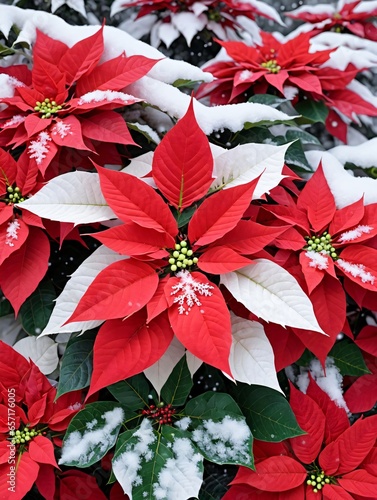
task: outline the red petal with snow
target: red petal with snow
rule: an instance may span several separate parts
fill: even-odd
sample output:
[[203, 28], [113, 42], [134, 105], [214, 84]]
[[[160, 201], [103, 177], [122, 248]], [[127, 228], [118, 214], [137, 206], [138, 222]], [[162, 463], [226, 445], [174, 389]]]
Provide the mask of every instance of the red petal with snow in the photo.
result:
[[76, 95], [81, 96], [91, 91], [98, 90], [112, 90], [116, 91], [120, 90], [139, 79], [148, 73], [159, 60], [151, 59], [138, 55], [127, 57], [121, 55], [98, 66], [88, 74], [83, 75], [78, 82], [76, 88]]
[[127, 173], [111, 171], [103, 168], [98, 168], [101, 186], [102, 191], [109, 205], [118, 217], [125, 222], [132, 221], [145, 228], [151, 228], [161, 232], [166, 232], [173, 237], [177, 236], [178, 230], [177, 224], [167, 205], [154, 189], [143, 181]]
[[260, 462], [256, 466], [256, 472], [246, 468], [240, 467], [238, 474], [231, 484], [247, 484], [265, 492], [276, 492], [278, 493], [290, 490], [302, 486], [307, 476], [307, 471], [298, 461], [288, 456], [274, 456]]
[[195, 212], [188, 226], [188, 236], [190, 241], [198, 246], [206, 245], [215, 241], [221, 238], [235, 227], [241, 218], [251, 201], [252, 195], [260, 177], [251, 181], [251, 182], [218, 192], [206, 199]]
[[0, 226], [0, 265], [11, 255], [19, 250], [24, 244], [27, 239], [29, 233], [29, 229], [27, 224], [21, 219], [17, 218], [18, 219], [11, 220], [5, 223]]
[[[32, 460], [28, 452], [23, 452], [19, 461], [18, 460], [19, 455], [17, 455], [14, 464], [5, 464], [0, 466], [0, 498], [11, 500], [22, 500], [30, 489], [31, 489], [38, 475], [39, 469], [39, 465]], [[13, 476], [7, 475], [15, 471], [15, 482], [12, 481]]]
[[100, 141], [128, 145], [137, 145], [132, 138], [124, 118], [118, 113], [114, 111], [99, 111], [91, 116], [81, 119], [82, 134], [90, 139]]
[[117, 320], [107, 321], [100, 329], [95, 341], [94, 348], [93, 373], [88, 397], [102, 388], [139, 373], [158, 361], [167, 349], [173, 337], [173, 332], [166, 313], [161, 314], [147, 324], [146, 310], [144, 309], [123, 320]]
[[326, 485], [325, 485], [322, 491], [323, 493], [324, 500], [354, 500], [354, 498], [341, 487], [336, 485], [328, 484]]
[[182, 119], [169, 131], [155, 150], [152, 169], [152, 174], [158, 188], [171, 204], [180, 210], [184, 209], [207, 194], [209, 188], [212, 182], [213, 160], [207, 137], [197, 124], [193, 109], [193, 100], [191, 100], [188, 110]]
[[360, 222], [364, 215], [364, 201], [362, 197], [361, 199], [351, 204], [336, 211], [332, 220], [329, 227], [329, 232], [333, 238], [337, 233], [346, 230], [360, 223]]
[[312, 227], [315, 232], [319, 232], [325, 229], [332, 220], [336, 211], [335, 201], [323, 172], [322, 165], [320, 164], [317, 170], [305, 186], [298, 198], [297, 203], [298, 208], [306, 210]]
[[121, 254], [132, 256], [149, 254], [165, 248], [173, 248], [175, 243], [174, 238], [167, 233], [159, 232], [153, 229], [141, 227], [137, 224], [131, 222], [126, 224], [114, 227], [99, 233], [92, 234], [92, 236], [111, 249]]
[[0, 286], [5, 296], [11, 303], [17, 315], [22, 304], [36, 288], [44, 276], [47, 270], [50, 253], [50, 245], [47, 236], [38, 228], [29, 227], [29, 235], [25, 244], [16, 252], [12, 254], [0, 268]]
[[373, 447], [377, 438], [377, 415], [357, 420], [352, 426], [341, 434], [335, 442], [329, 444], [321, 453], [319, 457], [319, 464], [327, 475], [340, 474], [344, 474], [353, 470], [359, 466]]
[[68, 322], [115, 319], [127, 317], [140, 310], [151, 298], [154, 294], [158, 285], [158, 276], [154, 268], [148, 264], [132, 259], [126, 259], [114, 263], [108, 266], [98, 274], [83, 296]]
[[253, 263], [253, 261], [247, 258], [242, 256], [231, 248], [224, 246], [209, 248], [200, 256], [197, 266], [203, 271], [210, 274], [222, 274], [236, 270]]
[[341, 270], [343, 274], [363, 288], [369, 290], [376, 292], [377, 290], [377, 249], [355, 244], [347, 247], [340, 253], [339, 258], [334, 264]]
[[[209, 283], [207, 277], [200, 273], [194, 272], [181, 277], [174, 277], [169, 279], [165, 287], [165, 293], [169, 306], [169, 317], [174, 333], [180, 341], [190, 352], [203, 361], [231, 375], [229, 363], [229, 356], [232, 341], [230, 315], [226, 304], [220, 291], [216, 286]], [[190, 298], [195, 302], [190, 304]], [[208, 286], [207, 290], [201, 286]], [[176, 288], [180, 286], [184, 288]]]
[[90, 149], [84, 144], [83, 139], [83, 135], [80, 121], [75, 117], [75, 116], [71, 115], [66, 117], [61, 120], [57, 120], [54, 125], [50, 126], [50, 134], [52, 139], [56, 144], [60, 146], [71, 147], [75, 149], [90, 151]]
[[80, 498], [83, 500], [106, 500], [105, 494], [100, 490], [95, 477], [78, 470], [69, 470], [59, 476], [59, 498], [62, 500], [76, 500]]
[[310, 464], [316, 459], [321, 448], [324, 437], [325, 427], [325, 416], [323, 412], [316, 402], [308, 396], [303, 393], [290, 384], [290, 404], [295, 415], [299, 426], [308, 434], [289, 439], [290, 443], [295, 454], [300, 461], [306, 464]]
[[36, 462], [47, 464], [49, 464], [55, 467], [59, 467], [58, 466], [55, 459], [54, 452], [54, 448], [52, 442], [47, 438], [43, 436], [36, 436], [30, 441], [29, 445], [29, 449], [30, 457]]
[[103, 25], [95, 34], [84, 39], [78, 42], [66, 51], [58, 62], [58, 68], [66, 74], [67, 84], [71, 85], [80, 78], [83, 74], [88, 73], [97, 65], [104, 51], [103, 32]]
[[364, 470], [356, 470], [349, 473], [338, 479], [339, 484], [346, 490], [351, 493], [357, 494], [361, 496], [375, 496], [377, 489], [377, 477], [371, 474]]
[[168, 304], [165, 295], [164, 289], [169, 277], [167, 276], [159, 280], [159, 283], [155, 293], [147, 305], [147, 324], [168, 308]]

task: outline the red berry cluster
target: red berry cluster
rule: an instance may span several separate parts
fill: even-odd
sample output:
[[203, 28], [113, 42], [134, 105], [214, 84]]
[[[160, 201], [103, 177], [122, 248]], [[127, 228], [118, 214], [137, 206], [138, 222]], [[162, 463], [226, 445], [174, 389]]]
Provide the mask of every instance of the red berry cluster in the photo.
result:
[[171, 424], [172, 420], [172, 415], [174, 415], [176, 411], [171, 404], [165, 405], [164, 403], [160, 403], [157, 407], [154, 405], [150, 405], [148, 409], [142, 410], [142, 415], [144, 415], [148, 418], [154, 419], [156, 424], [157, 423], [161, 425], [164, 424]]

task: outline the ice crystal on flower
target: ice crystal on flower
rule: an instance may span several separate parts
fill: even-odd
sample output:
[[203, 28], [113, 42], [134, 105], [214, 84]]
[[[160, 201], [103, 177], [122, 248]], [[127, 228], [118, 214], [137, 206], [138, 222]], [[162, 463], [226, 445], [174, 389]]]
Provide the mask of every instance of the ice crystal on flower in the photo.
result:
[[50, 136], [46, 131], [42, 131], [38, 136], [37, 140], [32, 141], [28, 147], [29, 156], [32, 160], [34, 158], [37, 164], [40, 165], [47, 155], [49, 151], [49, 147], [48, 142], [52, 140]]
[[10, 246], [11, 247], [15, 246], [14, 245], [14, 241], [12, 240], [17, 240], [18, 238], [18, 231], [20, 228], [20, 224], [18, 220], [14, 220], [14, 221], [8, 223], [7, 229], [6, 232], [6, 237], [5, 244]]
[[326, 252], [321, 253], [311, 250], [306, 252], [305, 251], [305, 256], [309, 259], [310, 259], [309, 267], [312, 267], [321, 270], [327, 269], [328, 267], [328, 258]]
[[72, 135], [71, 129], [71, 125], [66, 123], [62, 121], [58, 121], [54, 126], [52, 129], [52, 134], [55, 135], [59, 135], [63, 140], [68, 134]]
[[2, 128], [12, 127], [13, 125], [17, 125], [25, 121], [26, 117], [22, 115], [14, 115], [11, 119], [5, 122], [2, 126]]
[[202, 296], [209, 296], [213, 295], [211, 291], [214, 287], [208, 283], [201, 283], [193, 278], [190, 272], [184, 270], [177, 273], [175, 277], [180, 278], [180, 282], [172, 286], [172, 290], [171, 295], [175, 295], [181, 292], [180, 294], [175, 297], [173, 303], [178, 303], [179, 305], [178, 310], [180, 314], [188, 314], [194, 305], [201, 306], [202, 304], [197, 295], [198, 294]]
[[15, 87], [25, 87], [26, 85], [15, 77], [9, 75], [8, 82]]
[[111, 102], [118, 99], [122, 100], [125, 104], [133, 103], [136, 99], [132, 96], [121, 92], [109, 90], [104, 91], [102, 90], [92, 91], [87, 93], [80, 97], [78, 104], [81, 105], [93, 102], [107, 101]]
[[360, 278], [363, 283], [368, 283], [374, 284], [375, 278], [370, 272], [365, 270], [365, 266], [361, 264], [353, 264], [342, 259], [338, 259], [337, 263], [346, 273], [350, 273], [354, 278]]
[[239, 80], [242, 81], [247, 80], [252, 74], [253, 73], [249, 70], [243, 70], [240, 74], [239, 76]]
[[368, 234], [373, 230], [373, 226], [361, 225], [360, 225], [353, 229], [354, 230], [347, 231], [341, 234], [339, 238], [339, 243], [342, 243], [355, 240], [364, 234]]

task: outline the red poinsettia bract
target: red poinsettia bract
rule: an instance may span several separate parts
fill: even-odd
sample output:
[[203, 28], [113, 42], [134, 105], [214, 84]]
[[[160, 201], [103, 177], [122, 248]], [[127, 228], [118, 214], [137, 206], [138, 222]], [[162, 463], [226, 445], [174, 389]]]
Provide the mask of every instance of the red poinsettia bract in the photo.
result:
[[256, 464], [256, 471], [241, 467], [229, 490], [222, 500], [245, 500], [253, 497], [263, 500], [340, 500], [366, 499], [371, 500], [376, 499], [377, 483], [377, 415], [360, 419], [350, 426], [346, 411], [338, 407], [311, 379], [306, 396], [291, 385], [290, 404], [300, 426], [307, 434], [278, 443], [255, 442], [254, 453]]
[[297, 89], [297, 93], [294, 99], [294, 103], [306, 97], [318, 101], [323, 101], [331, 111], [327, 117], [326, 125], [331, 131], [345, 142], [345, 127], [337, 126], [338, 130], [331, 124], [335, 121], [339, 124], [343, 123], [338, 111], [352, 121], [355, 113], [373, 116], [377, 115], [377, 109], [346, 86], [353, 80], [360, 70], [350, 64], [343, 70], [336, 69], [329, 66], [322, 67], [328, 60], [333, 49], [310, 52], [310, 33], [303, 33], [283, 43], [269, 33], [261, 32], [262, 45], [250, 46], [243, 42], [233, 41], [222, 42], [217, 40], [219, 44], [223, 46], [232, 60], [215, 62], [204, 68], [216, 77], [216, 81], [202, 84], [197, 93], [197, 97], [209, 96], [211, 103], [218, 104], [232, 103], [245, 101], [247, 95], [264, 94], [271, 88], [280, 95], [284, 95], [287, 86]]
[[336, 7], [328, 4], [317, 4], [314, 13], [312, 8], [308, 6], [302, 6], [295, 10], [285, 14], [291, 18], [304, 21], [313, 25], [311, 33], [313, 35], [323, 31], [349, 32], [364, 39], [369, 39], [377, 42], [377, 29], [375, 25], [372, 21], [372, 17], [377, 16], [377, 7], [375, 2], [371, 2], [360, 0], [339, 0]]
[[213, 159], [207, 138], [197, 125], [191, 104], [187, 113], [163, 139], [154, 153], [152, 175], [159, 192], [143, 181], [127, 173], [98, 168], [102, 191], [110, 207], [123, 223], [93, 236], [114, 251], [129, 257], [110, 265], [98, 274], [81, 299], [69, 322], [95, 320], [107, 320], [97, 335], [94, 348], [94, 370], [89, 395], [107, 385], [141, 372], [160, 358], [169, 346], [174, 334], [189, 351], [202, 360], [230, 374], [229, 359], [232, 338], [230, 316], [226, 303], [218, 286], [218, 275], [239, 269], [251, 263], [249, 256], [259, 251], [285, 228], [267, 228], [250, 220], [241, 220], [249, 205], [258, 179], [207, 195], [212, 182]]
[[81, 407], [81, 393], [77, 391], [61, 396], [55, 404], [56, 390], [33, 362], [27, 360], [8, 345], [0, 341], [0, 497], [21, 500], [34, 484], [43, 491], [54, 491], [55, 487], [54, 468], [58, 468], [55, 458], [51, 432], [59, 434], [67, 428], [70, 420]]
[[[31, 71], [24, 65], [1, 68], [0, 72], [8, 74], [15, 87], [15, 96], [0, 99], [7, 106], [0, 114], [0, 146], [14, 146], [25, 145], [31, 168], [35, 169], [35, 164], [44, 175], [52, 160], [62, 153], [62, 147], [82, 151], [81, 164], [85, 155], [101, 152], [100, 142], [108, 143], [105, 157], [94, 155], [97, 162], [107, 161], [117, 155], [115, 144], [134, 144], [126, 124], [122, 116], [113, 110], [135, 103], [141, 100], [122, 92], [124, 88], [146, 74], [158, 62], [142, 56], [127, 57], [123, 55], [99, 64], [100, 59], [104, 52], [103, 27], [93, 35], [78, 42], [71, 47], [38, 31], [37, 38], [33, 51], [33, 66]], [[72, 159], [59, 157], [60, 171], [65, 163], [72, 169]]]

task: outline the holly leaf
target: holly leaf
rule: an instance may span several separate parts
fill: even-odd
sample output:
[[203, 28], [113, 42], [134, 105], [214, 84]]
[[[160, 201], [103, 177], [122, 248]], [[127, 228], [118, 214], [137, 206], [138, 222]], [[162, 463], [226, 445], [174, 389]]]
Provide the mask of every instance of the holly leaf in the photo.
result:
[[47, 324], [51, 315], [54, 306], [54, 302], [56, 295], [54, 287], [50, 281], [45, 280], [41, 282], [37, 288], [23, 304], [20, 309], [20, 318], [23, 329], [30, 335], [36, 335], [40, 334]]
[[184, 405], [193, 386], [192, 377], [187, 365], [186, 356], [184, 355], [174, 368], [161, 390], [161, 400], [165, 403], [177, 407]]
[[107, 388], [112, 395], [121, 403], [131, 411], [137, 411], [145, 407], [149, 406], [149, 400], [148, 396], [150, 392], [150, 387], [144, 374], [139, 374], [116, 383], [109, 386]]
[[155, 150], [153, 161], [152, 175], [157, 187], [173, 206], [180, 210], [188, 207], [193, 203], [206, 195], [212, 181], [213, 159], [207, 137], [197, 124], [193, 109], [193, 100], [191, 100], [188, 110], [178, 123], [167, 133]]
[[69, 425], [64, 437], [61, 457], [59, 464], [81, 468], [88, 467], [99, 461], [116, 442], [122, 423], [126, 417], [125, 411], [119, 403], [102, 401], [86, 405], [86, 407], [74, 416]]

